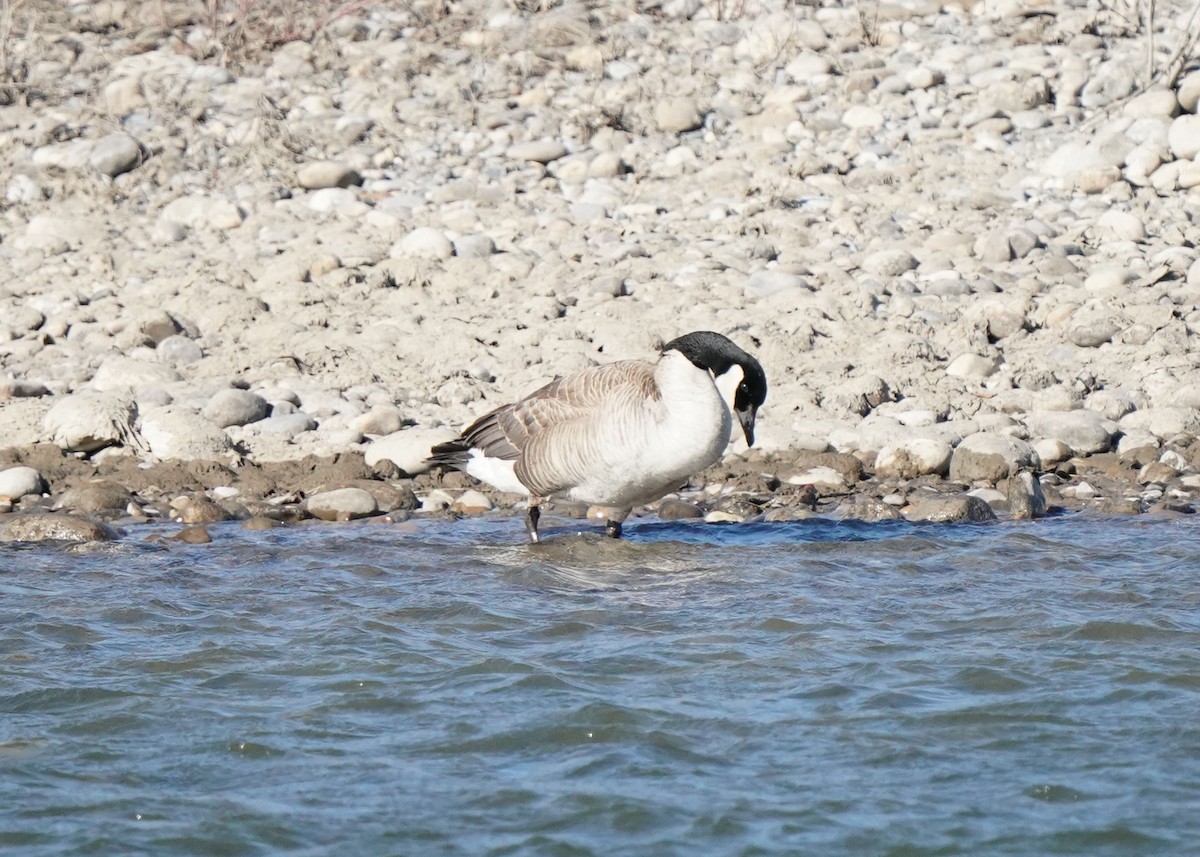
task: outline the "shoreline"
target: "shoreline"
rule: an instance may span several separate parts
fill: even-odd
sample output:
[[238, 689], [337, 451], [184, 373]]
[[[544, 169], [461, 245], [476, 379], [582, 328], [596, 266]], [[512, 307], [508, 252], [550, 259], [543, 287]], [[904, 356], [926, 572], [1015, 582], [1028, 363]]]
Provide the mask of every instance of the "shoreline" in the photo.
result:
[[[10, 501], [0, 498], [0, 540], [92, 541], [112, 538], [102, 525], [124, 528], [131, 536], [141, 525], [178, 525], [177, 539], [190, 542], [210, 540], [203, 525], [235, 520], [250, 528], [317, 522], [374, 521], [388, 523], [423, 517], [459, 518], [480, 515], [523, 515], [524, 503], [456, 472], [428, 472], [409, 479], [389, 464], [372, 469], [360, 454], [265, 463], [243, 462], [236, 467], [212, 461], [142, 463], [132, 456], [110, 456], [97, 465], [82, 457], [65, 455], [52, 444], [0, 450], [0, 486], [13, 469], [33, 467], [47, 490]], [[865, 470], [852, 455], [802, 452], [729, 456], [695, 478], [685, 490], [634, 511], [633, 520], [648, 516], [663, 520], [696, 519], [710, 523], [785, 522], [814, 518], [925, 522], [1021, 520], [1072, 513], [1173, 516], [1194, 514], [1200, 492], [1175, 478], [1162, 483], [1140, 481], [1137, 459], [1102, 454], [1070, 462], [1039, 480], [1045, 505], [1032, 512], [1013, 498], [1018, 478], [974, 486], [938, 477], [880, 479]], [[553, 516], [586, 519], [588, 510], [579, 504], [553, 503], [548, 507]], [[819, 489], [808, 478], [827, 480]]]

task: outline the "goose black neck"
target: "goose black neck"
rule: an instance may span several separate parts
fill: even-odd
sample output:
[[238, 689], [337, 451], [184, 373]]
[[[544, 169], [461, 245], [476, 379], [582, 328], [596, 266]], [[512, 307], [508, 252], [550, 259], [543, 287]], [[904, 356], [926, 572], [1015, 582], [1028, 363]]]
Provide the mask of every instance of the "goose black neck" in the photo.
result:
[[741, 367], [752, 397], [761, 402], [766, 392], [766, 378], [761, 366], [756, 359], [723, 335], [710, 331], [697, 331], [679, 337], [663, 346], [663, 351], [677, 350], [698, 368], [712, 372], [716, 376], [721, 376], [736, 364]]
[[742, 365], [749, 361], [757, 362], [747, 353], [723, 335], [709, 331], [698, 331], [681, 336], [663, 346], [663, 351], [677, 350], [700, 369], [711, 371], [718, 376], [722, 375], [735, 364]]

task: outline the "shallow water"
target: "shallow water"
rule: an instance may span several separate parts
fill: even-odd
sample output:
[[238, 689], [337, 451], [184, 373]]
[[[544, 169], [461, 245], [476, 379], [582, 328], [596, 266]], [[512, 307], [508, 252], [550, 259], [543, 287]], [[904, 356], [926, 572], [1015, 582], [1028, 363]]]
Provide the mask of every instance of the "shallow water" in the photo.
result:
[[136, 531], [121, 544], [79, 551], [0, 547], [0, 851], [16, 854], [666, 855], [869, 854], [876, 855], [1187, 854], [1200, 836], [1200, 531], [1191, 522], [1069, 517], [1026, 524], [975, 526], [814, 522], [729, 526], [635, 522], [620, 543], [551, 526], [547, 543], [527, 546], [519, 519], [305, 527], [261, 532], [215, 527], [211, 546], [151, 546]]

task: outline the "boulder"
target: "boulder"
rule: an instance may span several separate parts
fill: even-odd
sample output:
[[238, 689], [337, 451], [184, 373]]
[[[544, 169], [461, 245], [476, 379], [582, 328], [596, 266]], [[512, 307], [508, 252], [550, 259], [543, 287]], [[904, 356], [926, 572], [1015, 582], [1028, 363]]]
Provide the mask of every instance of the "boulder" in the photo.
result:
[[1019, 439], [1003, 434], [988, 432], [978, 432], [963, 439], [955, 449], [950, 462], [949, 476], [952, 480], [971, 483], [978, 481], [988, 482], [993, 484], [1025, 468], [1040, 470], [1040, 461], [1031, 445]]
[[118, 532], [104, 524], [82, 516], [60, 513], [31, 513], [19, 515], [9, 521], [0, 532], [0, 541], [14, 542], [55, 541], [86, 542], [93, 541], [110, 541], [118, 538]]
[[917, 499], [904, 510], [905, 517], [911, 522], [983, 522], [996, 520], [996, 516], [986, 501], [976, 496], [964, 495], [935, 495]]

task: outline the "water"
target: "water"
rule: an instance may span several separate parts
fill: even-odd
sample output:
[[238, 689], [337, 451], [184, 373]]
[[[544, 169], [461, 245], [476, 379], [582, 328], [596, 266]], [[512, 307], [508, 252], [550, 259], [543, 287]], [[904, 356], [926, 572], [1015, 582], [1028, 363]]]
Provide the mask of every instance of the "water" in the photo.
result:
[[796, 855], [1131, 855], [1195, 853], [1200, 821], [1200, 530], [1190, 522], [1074, 517], [1021, 525], [949, 526], [815, 522], [768, 525], [633, 524], [621, 543], [559, 529], [543, 546], [529, 547], [518, 519], [306, 527], [255, 533], [217, 526], [212, 545], [158, 547], [134, 534], [119, 546], [82, 551], [0, 547], [0, 852], [23, 855]]

